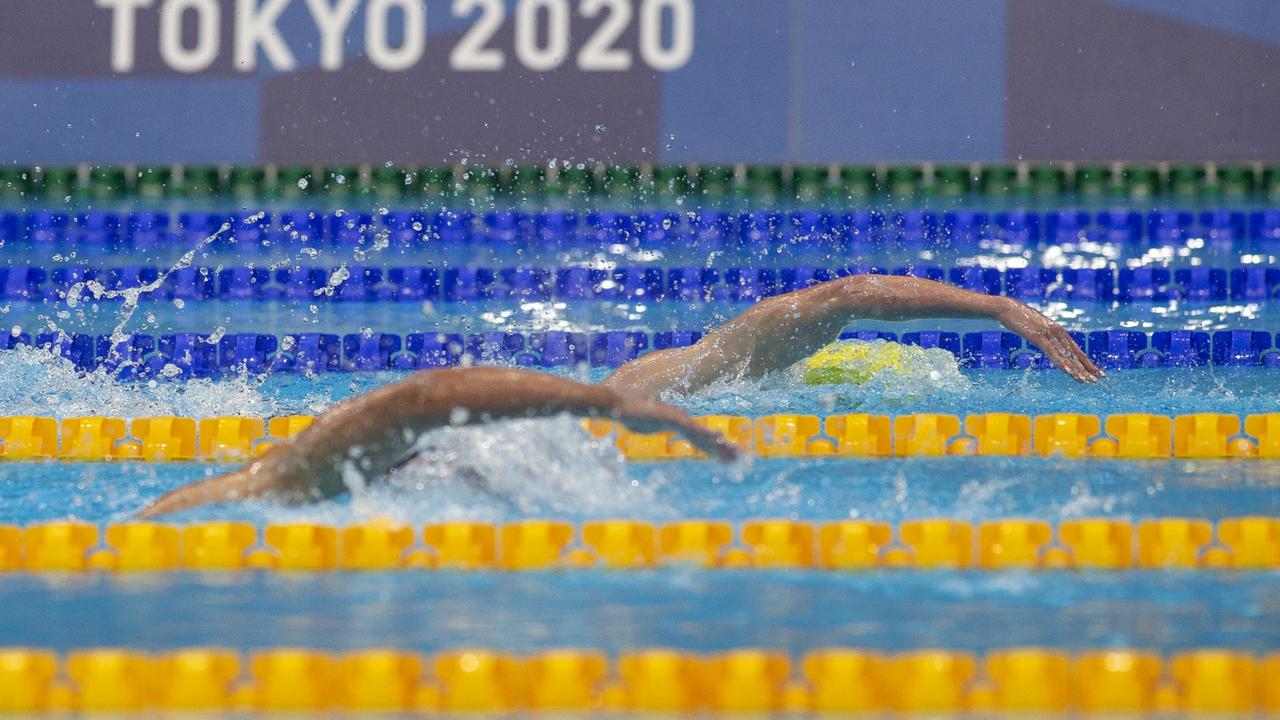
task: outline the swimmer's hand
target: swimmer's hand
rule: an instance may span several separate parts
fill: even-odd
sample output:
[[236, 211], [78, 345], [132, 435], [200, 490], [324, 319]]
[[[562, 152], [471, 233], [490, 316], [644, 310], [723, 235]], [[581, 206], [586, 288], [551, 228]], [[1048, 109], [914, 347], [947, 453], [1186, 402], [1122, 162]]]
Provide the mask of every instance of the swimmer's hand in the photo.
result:
[[1078, 381], [1093, 383], [1106, 376], [1060, 325], [1027, 305], [1011, 298], [1000, 298], [1007, 303], [996, 316], [1004, 327], [1020, 336], [1039, 349], [1059, 368]]
[[702, 452], [726, 462], [735, 460], [739, 453], [738, 448], [719, 433], [697, 423], [688, 415], [674, 406], [660, 401], [619, 393], [619, 399], [614, 411], [615, 418], [635, 433], [651, 433], [665, 431], [673, 431], [681, 435]]

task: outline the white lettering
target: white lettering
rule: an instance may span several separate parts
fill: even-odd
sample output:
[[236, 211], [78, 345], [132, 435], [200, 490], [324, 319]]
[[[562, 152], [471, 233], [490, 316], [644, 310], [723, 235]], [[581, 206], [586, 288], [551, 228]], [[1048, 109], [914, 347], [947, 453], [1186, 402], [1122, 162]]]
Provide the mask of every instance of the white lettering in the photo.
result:
[[[527, 68], [541, 72], [553, 70], [562, 64], [569, 52], [570, 28], [570, 11], [566, 0], [520, 0], [516, 13], [515, 38], [516, 55]], [[547, 42], [545, 47], [538, 44], [540, 10], [545, 10], [547, 18], [546, 34]]]
[[345, 32], [354, 16], [360, 0], [338, 0], [336, 6], [331, 6], [327, 0], [306, 0], [321, 37], [321, 47], [320, 68], [329, 71], [340, 70], [344, 62], [343, 45]]
[[505, 62], [504, 53], [499, 49], [486, 47], [487, 43], [501, 27], [505, 10], [502, 0], [453, 0], [452, 11], [454, 16], [460, 18], [468, 16], [473, 10], [480, 9], [480, 14], [476, 21], [461, 37], [450, 54], [450, 67], [455, 70], [470, 71], [494, 71], [501, 70]]
[[[166, 0], [160, 11], [160, 49], [162, 57], [171, 68], [182, 73], [196, 73], [208, 68], [217, 57], [219, 50], [220, 26], [220, 8], [217, 0]], [[197, 40], [194, 48], [188, 48], [183, 45], [182, 30], [183, 15], [189, 10], [195, 11], [197, 18]]]
[[579, 69], [586, 71], [628, 71], [632, 65], [632, 54], [627, 48], [620, 48], [615, 45], [632, 20], [633, 6], [628, 0], [584, 0], [579, 9], [583, 17], [594, 18], [605, 13], [604, 19], [583, 46], [578, 55]]
[[[693, 53], [694, 43], [694, 8], [691, 0], [644, 0], [641, 10], [640, 34], [639, 43], [641, 54], [650, 67], [659, 71], [671, 71], [679, 69], [688, 63]], [[672, 13], [672, 37], [670, 46], [664, 46], [662, 39], [663, 13], [668, 10]]]
[[[424, 54], [426, 37], [426, 8], [423, 0], [369, 0], [366, 10], [366, 28], [365, 53], [369, 60], [380, 69], [393, 72], [406, 70], [416, 64]], [[400, 48], [393, 48], [388, 43], [388, 16], [392, 7], [399, 7], [403, 13], [403, 40]]]
[[114, 72], [127, 73], [133, 70], [135, 62], [136, 13], [139, 9], [151, 7], [155, 0], [96, 0], [96, 7], [112, 10], [111, 64]]
[[258, 6], [258, 0], [236, 0], [235, 62], [239, 71], [248, 72], [256, 70], [258, 50], [260, 46], [271, 64], [276, 71], [290, 71], [296, 68], [296, 59], [277, 28], [276, 24], [282, 12], [289, 4], [291, 0], [269, 0], [262, 6]]

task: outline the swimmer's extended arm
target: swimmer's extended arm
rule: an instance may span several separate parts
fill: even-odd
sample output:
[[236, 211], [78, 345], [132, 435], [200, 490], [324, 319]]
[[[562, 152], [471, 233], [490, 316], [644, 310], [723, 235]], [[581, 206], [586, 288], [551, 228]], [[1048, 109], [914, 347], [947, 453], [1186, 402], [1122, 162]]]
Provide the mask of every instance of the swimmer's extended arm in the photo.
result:
[[404, 380], [338, 404], [292, 440], [278, 446], [244, 468], [183, 487], [162, 496], [140, 513], [140, 517], [152, 517], [213, 503], [270, 495], [289, 501], [304, 501], [334, 496], [346, 490], [342, 472], [345, 465], [368, 479], [386, 472], [403, 459], [421, 433], [436, 427], [475, 424], [494, 420], [562, 415], [612, 417], [637, 432], [678, 431], [702, 450], [723, 459], [733, 459], [736, 450], [721, 435], [693, 422], [689, 416], [673, 406], [599, 385], [589, 385], [541, 373], [499, 368], [467, 368], [421, 372]]
[[604, 381], [608, 385], [652, 396], [671, 388], [689, 393], [725, 377], [741, 375], [751, 377], [784, 368], [809, 356], [838, 337], [841, 330], [854, 320], [873, 319], [896, 321], [939, 317], [993, 319], [1043, 350], [1054, 364], [1082, 383], [1099, 380], [1103, 374], [1060, 325], [1015, 299], [980, 294], [932, 281], [902, 276], [858, 275], [838, 279], [762, 301], [706, 336], [692, 347], [655, 352], [629, 362]]

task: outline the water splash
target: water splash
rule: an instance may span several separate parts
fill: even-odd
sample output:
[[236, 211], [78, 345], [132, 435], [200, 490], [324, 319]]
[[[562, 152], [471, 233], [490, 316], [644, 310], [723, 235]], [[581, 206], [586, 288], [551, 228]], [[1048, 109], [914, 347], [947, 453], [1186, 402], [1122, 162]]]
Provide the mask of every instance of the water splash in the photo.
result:
[[[592, 439], [572, 417], [510, 421], [491, 426], [447, 428], [425, 434], [419, 443], [420, 455], [393, 476], [392, 486], [422, 494], [424, 500], [433, 500], [433, 495], [488, 500], [482, 503], [521, 515], [549, 512], [572, 515], [634, 512], [655, 501], [654, 486], [641, 487], [628, 478], [624, 462], [612, 443]], [[464, 515], [474, 511], [474, 502], [453, 505]]]
[[[690, 396], [667, 392], [665, 399], [676, 403], [693, 413], [733, 413], [753, 416], [778, 412], [831, 413], [865, 411], [872, 408], [882, 412], [917, 403], [945, 400], [953, 403], [965, 398], [974, 385], [960, 369], [956, 358], [947, 350], [913, 348], [911, 353], [903, 354], [895, 365], [875, 372], [859, 384], [809, 385], [804, 380], [801, 364], [758, 378], [737, 377], [719, 381]], [[884, 341], [871, 341], [876, 344], [885, 345]]]
[[232, 228], [229, 223], [223, 223], [219, 229], [200, 241], [185, 253], [173, 264], [158, 274], [155, 280], [132, 287], [115, 290], [109, 290], [96, 281], [90, 281], [74, 284], [67, 291], [65, 301], [68, 307], [74, 308], [78, 302], [83, 291], [88, 290], [95, 300], [108, 299], [123, 299], [124, 303], [118, 314], [118, 321], [111, 333], [111, 340], [114, 345], [129, 340], [129, 335], [124, 330], [138, 309], [143, 294], [155, 291], [162, 287], [171, 274], [179, 270], [191, 267], [198, 253], [215, 242]]
[[380, 517], [407, 523], [460, 520], [500, 522], [522, 517], [669, 517], [675, 514], [664, 496], [665, 480], [660, 473], [641, 482], [629, 476], [624, 461], [611, 442], [596, 440], [584, 432], [576, 418], [558, 418], [506, 421], [490, 425], [440, 429], [425, 434], [418, 443], [420, 454], [384, 481], [365, 483], [363, 478], [346, 478], [354, 490], [350, 499], [289, 508], [257, 501], [235, 509], [235, 514], [261, 515], [273, 522], [296, 520], [342, 524]]
[[77, 371], [73, 364], [42, 349], [20, 346], [0, 354], [0, 405], [8, 415], [53, 415], [62, 417], [110, 415], [120, 417], [166, 416], [209, 417], [235, 415], [266, 417], [277, 413], [277, 402], [259, 392], [254, 381], [247, 377], [234, 378], [222, 381], [194, 380], [178, 383], [154, 381], [136, 384], [120, 384], [102, 369], [87, 373]]

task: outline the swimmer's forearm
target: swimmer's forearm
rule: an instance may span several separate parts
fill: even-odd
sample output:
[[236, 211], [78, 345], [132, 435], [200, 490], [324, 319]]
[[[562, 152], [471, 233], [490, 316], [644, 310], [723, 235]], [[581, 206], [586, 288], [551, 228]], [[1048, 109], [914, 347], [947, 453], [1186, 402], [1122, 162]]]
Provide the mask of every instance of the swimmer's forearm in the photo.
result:
[[932, 281], [902, 276], [861, 275], [841, 278], [761, 301], [710, 333], [692, 347], [650, 353], [624, 365], [604, 382], [630, 391], [655, 396], [667, 390], [695, 391], [728, 376], [758, 376], [788, 367], [836, 339], [842, 329], [859, 319], [898, 321], [939, 317], [993, 319], [1047, 350], [1053, 360], [1077, 378], [1087, 379], [1097, 372], [1055, 323], [1013, 299], [978, 294]]
[[1008, 298], [981, 294], [929, 280], [905, 276], [859, 275], [840, 279], [834, 282], [831, 289], [835, 295], [847, 322], [858, 319], [874, 319], [892, 321], [900, 321], [941, 317], [999, 319], [1010, 310], [1013, 304]]
[[757, 374], [783, 368], [803, 358], [835, 338], [843, 327], [860, 318], [894, 321], [933, 318], [978, 318], [994, 320], [1046, 354], [1055, 365], [1078, 380], [1090, 382], [1100, 379], [1103, 374], [1061, 325], [1013, 298], [986, 295], [923, 279], [898, 276], [863, 275], [843, 278], [762, 302], [711, 336], [726, 347], [747, 347], [737, 338], [745, 338], [753, 344], [750, 369]]
[[711, 352], [702, 361], [703, 370], [710, 368], [709, 376], [720, 374], [735, 361], [746, 358], [748, 375], [759, 375], [784, 368], [808, 356], [836, 338], [841, 330], [856, 320], [867, 319], [896, 321], [937, 317], [999, 319], [1012, 306], [1010, 299], [983, 295], [923, 279], [898, 276], [861, 275], [846, 277], [762, 301], [702, 340]]
[[540, 373], [494, 368], [472, 368], [424, 372], [340, 404], [321, 416], [310, 428], [239, 470], [176, 490], [158, 499], [142, 513], [145, 518], [214, 503], [270, 496], [283, 501], [302, 502], [336, 496], [347, 489], [342, 472], [349, 467], [369, 480], [387, 471], [405, 456], [421, 433], [438, 427], [467, 425], [502, 419], [540, 417], [568, 414], [579, 416], [605, 416], [619, 412], [623, 397], [608, 387], [588, 385]]
[[566, 414], [581, 416], [610, 414], [618, 404], [619, 394], [609, 388], [587, 385], [547, 374], [499, 368], [480, 367], [423, 372], [335, 406], [290, 443], [281, 445], [249, 466], [250, 474], [267, 473], [275, 478], [271, 483], [280, 492], [302, 501], [333, 496], [347, 490], [342, 474], [346, 466], [369, 480], [381, 475], [401, 461], [422, 433], [441, 427], [470, 425], [506, 419], [544, 417]]

